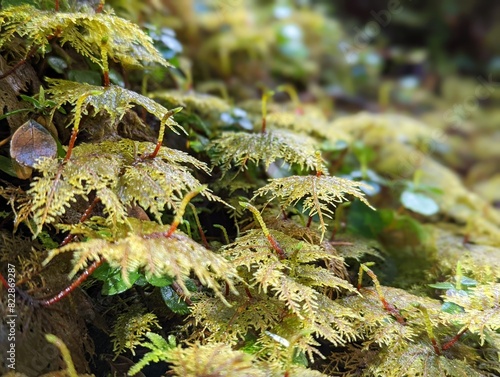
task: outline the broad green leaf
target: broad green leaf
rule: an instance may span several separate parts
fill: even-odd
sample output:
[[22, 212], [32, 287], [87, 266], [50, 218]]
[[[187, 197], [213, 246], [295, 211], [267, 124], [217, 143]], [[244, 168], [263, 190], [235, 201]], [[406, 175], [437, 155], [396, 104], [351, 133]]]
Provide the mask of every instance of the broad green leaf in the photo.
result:
[[433, 199], [426, 195], [421, 193], [405, 190], [401, 195], [400, 199], [404, 207], [413, 211], [420, 214], [430, 216], [435, 214], [439, 211], [439, 207]]
[[173, 281], [173, 278], [169, 277], [168, 275], [160, 276], [151, 275], [147, 275], [146, 277], [146, 281], [152, 285], [158, 287], [165, 287], [171, 285]]
[[175, 313], [182, 315], [190, 314], [190, 310], [186, 302], [180, 298], [180, 297], [175, 291], [172, 286], [164, 286], [160, 289], [162, 297], [167, 307]]

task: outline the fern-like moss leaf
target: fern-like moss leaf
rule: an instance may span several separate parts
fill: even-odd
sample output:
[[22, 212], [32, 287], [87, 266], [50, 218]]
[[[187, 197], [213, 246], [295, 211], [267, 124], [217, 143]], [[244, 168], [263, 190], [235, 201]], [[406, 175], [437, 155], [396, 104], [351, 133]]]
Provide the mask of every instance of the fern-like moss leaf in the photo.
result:
[[169, 111], [169, 110], [154, 100], [127, 89], [114, 85], [107, 87], [98, 86], [59, 79], [47, 79], [49, 84], [49, 88], [46, 92], [51, 96], [56, 104], [55, 109], [59, 108], [63, 104], [68, 103], [75, 106], [74, 114], [74, 127], [78, 128], [82, 115], [88, 113], [88, 107], [91, 106], [95, 112], [103, 111], [109, 114], [111, 121], [119, 120], [125, 113], [129, 109], [136, 105], [140, 106], [160, 120], [160, 129], [158, 139], [162, 140], [166, 126], [176, 134], [179, 130], [185, 132], [183, 128], [173, 120], [172, 115], [181, 110], [178, 108]]
[[472, 288], [468, 295], [451, 294], [444, 296], [445, 301], [453, 303], [463, 308], [464, 312], [453, 314], [453, 321], [462, 325], [469, 331], [479, 334], [481, 344], [484, 344], [489, 331], [498, 331], [500, 328], [500, 284], [491, 283]]
[[210, 146], [214, 152], [212, 162], [217, 165], [221, 165], [223, 170], [226, 171], [230, 169], [232, 164], [245, 169], [248, 162], [259, 163], [261, 160], [267, 170], [270, 164], [280, 159], [289, 164], [296, 164], [303, 168], [313, 169], [316, 167], [315, 148], [316, 141], [306, 135], [300, 135], [284, 130], [271, 130], [265, 133], [225, 132], [220, 138], [213, 140]]
[[[221, 286], [218, 280], [223, 280], [233, 288], [232, 280], [237, 278], [237, 271], [228, 261], [199, 244], [180, 231], [176, 231], [169, 237], [164, 237], [169, 228], [152, 222], [145, 222], [129, 217], [128, 222], [132, 230], [126, 226], [119, 226], [120, 232], [110, 239], [92, 239], [86, 242], [71, 243], [60, 248], [51, 250], [48, 257], [44, 263], [48, 262], [60, 253], [73, 252], [73, 269], [69, 276], [74, 276], [78, 270], [86, 267], [89, 262], [104, 258], [112, 268], [120, 267], [124, 280], [128, 282], [128, 274], [134, 271], [141, 270], [153, 276], [160, 276], [167, 275], [175, 279], [187, 297], [192, 294], [185, 285], [185, 281], [193, 271], [202, 284], [214, 290], [217, 295], [226, 303], [225, 297], [221, 294]], [[76, 227], [74, 234], [78, 234], [78, 227]]]
[[151, 331], [153, 326], [156, 329], [161, 328], [158, 322], [156, 315], [152, 313], [144, 313], [144, 308], [135, 304], [124, 313], [118, 315], [117, 319], [114, 325], [111, 335], [113, 339], [113, 352], [117, 355], [128, 349], [135, 355], [135, 348], [143, 343], [145, 334]]
[[273, 179], [267, 185], [256, 190], [253, 199], [260, 196], [271, 194], [270, 202], [277, 197], [282, 207], [294, 206], [302, 199], [303, 211], [308, 211], [309, 216], [318, 215], [320, 224], [319, 228], [322, 233], [322, 238], [326, 230], [326, 225], [324, 217], [332, 218], [333, 211], [330, 207], [347, 200], [346, 195], [350, 195], [360, 200], [372, 209], [374, 209], [364, 197], [364, 193], [359, 188], [367, 186], [363, 183], [339, 177], [322, 175], [295, 176]]
[[[155, 158], [140, 159], [140, 156], [152, 152], [156, 146], [147, 142], [140, 142], [124, 139], [119, 141], [107, 141], [97, 144], [83, 144], [74, 148], [72, 158], [62, 165], [56, 158], [40, 159], [36, 166], [41, 175], [35, 178], [28, 193], [32, 198], [31, 213], [38, 232], [45, 223], [54, 222], [57, 217], [65, 213], [67, 208], [75, 201], [77, 196], [86, 197], [93, 190], [104, 205], [104, 209], [110, 224], [124, 223], [126, 219], [126, 206], [138, 203], [142, 208], [150, 211], [160, 222], [162, 213], [165, 208], [177, 209], [184, 195], [200, 186], [199, 182], [182, 163], [190, 165], [205, 172], [209, 171], [205, 164], [183, 152], [162, 146]], [[208, 190], [204, 190], [201, 194], [211, 200], [221, 200]]]
[[140, 66], [146, 63], [157, 63], [167, 67], [171, 66], [154, 47], [151, 38], [142, 31], [136, 24], [109, 13], [69, 13], [45, 11], [27, 5], [15, 7], [9, 7], [0, 12], [0, 18], [3, 22], [2, 29], [3, 37], [0, 41], [2, 45], [12, 39], [15, 33], [24, 38], [28, 41], [27, 51], [36, 45], [44, 54], [54, 36], [60, 38], [62, 44], [68, 43], [79, 53], [99, 65], [103, 70], [107, 70], [107, 57], [126, 65], [133, 66]]

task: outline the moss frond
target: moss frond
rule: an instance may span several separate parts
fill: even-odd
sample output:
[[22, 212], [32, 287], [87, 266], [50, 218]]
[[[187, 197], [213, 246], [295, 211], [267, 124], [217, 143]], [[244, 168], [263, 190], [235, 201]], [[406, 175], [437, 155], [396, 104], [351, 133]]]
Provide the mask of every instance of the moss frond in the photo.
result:
[[159, 141], [163, 139], [164, 130], [166, 125], [172, 131], [176, 133], [179, 131], [185, 132], [183, 128], [173, 120], [172, 115], [179, 111], [180, 108], [169, 110], [155, 101], [130, 90], [114, 85], [108, 87], [98, 86], [59, 79], [47, 79], [50, 88], [46, 91], [53, 99], [56, 104], [55, 109], [66, 103], [75, 106], [73, 123], [77, 130], [82, 116], [88, 113], [88, 107], [91, 106], [95, 113], [103, 111], [109, 114], [111, 122], [121, 119], [126, 111], [137, 105], [142, 107], [148, 112], [160, 120]]
[[345, 195], [351, 195], [360, 200], [372, 209], [374, 209], [364, 197], [364, 193], [359, 188], [367, 186], [363, 183], [339, 177], [322, 175], [297, 176], [293, 176], [282, 178], [272, 179], [267, 185], [256, 190], [253, 199], [259, 196], [264, 196], [271, 193], [270, 202], [277, 197], [282, 207], [294, 206], [301, 200], [304, 212], [308, 211], [310, 217], [318, 215], [320, 224], [319, 228], [322, 233], [322, 238], [326, 230], [326, 225], [324, 217], [332, 218], [333, 212], [330, 207], [348, 200]]
[[271, 234], [280, 244], [287, 253], [288, 259], [279, 259], [261, 231], [253, 230], [239, 238], [232, 244], [222, 247], [222, 253], [235, 267], [239, 267], [242, 275], [247, 277], [249, 284], [260, 292], [268, 294], [284, 304], [284, 309], [300, 319], [303, 330], [325, 337], [334, 344], [343, 344], [347, 339], [356, 338], [356, 332], [345, 318], [356, 317], [354, 312], [337, 304], [322, 294], [320, 288], [324, 287], [355, 292], [354, 287], [347, 281], [337, 276], [325, 267], [315, 266], [314, 263], [331, 261], [339, 258], [323, 248], [319, 245], [314, 245], [303, 242], [297, 244], [297, 240], [282, 233], [272, 230]]
[[193, 91], [184, 92], [175, 90], [155, 92], [150, 94], [150, 97], [161, 101], [165, 101], [174, 105], [182, 107], [191, 112], [196, 112], [207, 116], [214, 112], [218, 113], [227, 112], [231, 110], [230, 104], [221, 98], [207, 94], [198, 93]]
[[463, 328], [473, 333], [479, 334], [480, 343], [484, 344], [489, 332], [494, 332], [500, 330], [500, 284], [490, 283], [473, 288], [465, 295], [452, 294], [443, 296], [445, 301], [460, 306], [464, 311], [460, 313], [452, 314], [452, 322], [461, 324]]
[[134, 305], [126, 310], [126, 312], [118, 315], [111, 334], [113, 346], [113, 351], [117, 356], [125, 350], [130, 350], [134, 356], [135, 354], [135, 348], [145, 342], [145, 334], [153, 330], [152, 328], [157, 329], [161, 327], [155, 314], [151, 313], [144, 313], [145, 309], [139, 305]]
[[15, 33], [27, 41], [29, 51], [33, 47], [39, 47], [43, 55], [46, 51], [51, 41], [55, 36], [61, 39], [61, 44], [69, 43], [80, 54], [88, 58], [93, 62], [101, 66], [102, 70], [107, 70], [107, 57], [126, 65], [133, 66], [141, 66], [148, 63], [157, 63], [167, 67], [171, 66], [154, 47], [151, 38], [142, 31], [136, 24], [109, 13], [69, 13], [46, 11], [40, 10], [28, 5], [5, 8], [0, 14], [0, 19], [3, 20], [1, 46], [12, 39]]
[[166, 340], [158, 334], [150, 332], [147, 332], [145, 336], [147, 337], [149, 341], [143, 342], [142, 346], [151, 350], [145, 354], [142, 359], [137, 362], [128, 372], [128, 376], [133, 376], [139, 373], [144, 367], [153, 362], [159, 362], [168, 360], [171, 350], [176, 347], [175, 337], [171, 336]]
[[238, 279], [236, 270], [228, 261], [197, 243], [180, 231], [176, 231], [169, 237], [165, 237], [165, 233], [169, 231], [169, 227], [160, 225], [153, 222], [141, 221], [134, 218], [127, 218], [130, 227], [123, 225], [117, 225], [120, 231], [111, 239], [101, 239], [95, 238], [85, 242], [72, 243], [57, 249], [51, 250], [45, 264], [59, 254], [67, 252], [73, 252], [73, 269], [69, 276], [73, 276], [79, 270], [86, 267], [89, 262], [105, 258], [112, 268], [120, 267], [124, 280], [128, 281], [129, 273], [140, 270], [157, 277], [167, 275], [175, 279], [187, 297], [191, 294], [184, 282], [190, 277], [191, 271], [195, 274], [202, 284], [214, 290], [217, 295], [224, 301], [219, 280], [224, 280], [231, 287], [233, 286], [232, 279]]
[[[35, 168], [42, 174], [35, 178], [28, 193], [32, 198], [31, 214], [39, 232], [44, 223], [52, 223], [59, 216], [65, 213], [68, 207], [75, 201], [77, 196], [86, 197], [93, 190], [104, 205], [109, 224], [125, 223], [127, 214], [126, 205], [139, 204], [142, 208], [150, 211], [159, 221], [165, 207], [176, 210], [185, 194], [200, 186], [200, 182], [191, 174], [188, 168], [179, 163], [186, 163], [202, 171], [209, 172], [206, 165], [183, 152], [162, 146], [156, 158], [143, 159], [139, 157], [154, 150], [155, 146], [147, 142], [137, 142], [124, 139], [119, 141], [107, 141], [97, 144], [83, 144], [74, 148], [73, 157], [63, 164], [56, 158], [40, 159]], [[203, 190], [202, 195], [211, 200], [221, 200], [208, 190]]]
[[204, 345], [198, 343], [194, 343], [187, 348], [182, 348], [178, 347], [172, 350], [169, 354], [169, 361], [173, 364], [172, 369], [175, 376], [184, 377], [223, 376], [263, 377], [267, 375], [264, 370], [260, 369], [250, 355], [238, 350], [234, 350], [228, 345], [221, 343], [215, 343]]
[[316, 141], [308, 136], [298, 134], [284, 130], [271, 130], [264, 133], [229, 132], [223, 133], [221, 137], [212, 141], [210, 147], [213, 151], [213, 155], [212, 162], [216, 165], [220, 165], [224, 171], [228, 171], [232, 165], [245, 169], [248, 162], [252, 162], [256, 164], [262, 161], [266, 169], [277, 160], [282, 160], [289, 164], [296, 164], [302, 168], [313, 169], [316, 167], [315, 148]]

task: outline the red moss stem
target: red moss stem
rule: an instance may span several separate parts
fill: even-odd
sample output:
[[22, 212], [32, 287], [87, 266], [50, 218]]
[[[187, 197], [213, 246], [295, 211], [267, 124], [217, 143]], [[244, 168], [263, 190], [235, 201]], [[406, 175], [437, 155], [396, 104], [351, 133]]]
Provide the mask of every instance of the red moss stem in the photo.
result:
[[442, 346], [442, 350], [444, 351], [452, 347], [460, 338], [468, 329], [467, 327], [456, 334], [450, 341], [446, 343]]
[[[101, 200], [97, 197], [96, 197], [82, 215], [79, 221], [81, 223], [87, 220], [90, 216], [95, 207], [100, 201]], [[76, 235], [70, 233], [66, 236], [62, 242], [61, 241], [60, 247], [64, 246], [73, 241], [76, 237]]]
[[67, 287], [61, 291], [51, 298], [44, 300], [33, 300], [34, 304], [38, 304], [41, 306], [50, 306], [58, 302], [67, 296], [71, 293], [87, 279], [104, 261], [104, 259], [94, 261], [89, 267], [88, 266], [85, 270], [80, 276]]
[[75, 143], [77, 138], [78, 130], [74, 127], [71, 135], [67, 150], [66, 155], [63, 161], [64, 163], [68, 161], [70, 159]]
[[247, 296], [251, 301], [253, 298], [253, 297], [249, 289], [247, 288], [249, 287], [245, 287], [244, 289]]
[[98, 5], [95, 11], [97, 13], [101, 13], [103, 10], [105, 2], [104, 0], [101, 0]]
[[313, 217], [311, 216], [309, 216], [308, 219], [308, 221], [306, 225], [306, 228], [310, 228], [312, 221]]
[[104, 87], [108, 87], [110, 86], [110, 82], [109, 71], [104, 71], [103, 74], [103, 81]]
[[271, 234], [269, 234], [268, 233], [267, 238], [269, 242], [272, 247], [276, 252], [277, 253], [280, 260], [286, 259], [286, 255], [283, 249]]

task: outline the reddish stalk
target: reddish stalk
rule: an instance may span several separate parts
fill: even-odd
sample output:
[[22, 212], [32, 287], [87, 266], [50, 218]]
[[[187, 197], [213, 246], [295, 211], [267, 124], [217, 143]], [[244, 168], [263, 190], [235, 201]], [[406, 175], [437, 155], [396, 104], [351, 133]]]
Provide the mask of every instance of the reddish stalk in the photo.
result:
[[57, 13], [59, 10], [59, 6], [60, 8], [59, 4], [59, 0], [55, 0], [55, 3], [54, 8]]
[[386, 301], [385, 297], [379, 295], [379, 298], [385, 310], [389, 313], [394, 317], [395, 317], [397, 321], [401, 324], [405, 324], [405, 320], [401, 315], [398, 309], [393, 306], [393, 305]]
[[105, 2], [104, 0], [101, 0], [98, 5], [98, 6], [95, 11], [96, 13], [100, 13], [104, 10], [103, 9]]
[[310, 228], [312, 221], [313, 217], [311, 216], [309, 216], [308, 219], [308, 221], [306, 225], [307, 228]]
[[203, 230], [202, 226], [197, 213], [196, 210], [195, 206], [190, 203], [191, 204], [189, 204], [193, 212], [199, 233], [202, 240], [203, 245], [208, 249], [211, 249], [211, 247], [207, 240], [205, 233]]
[[31, 58], [38, 49], [39, 46], [35, 45], [30, 50], [27, 54], [25, 58], [22, 59], [4, 73], [0, 75], [0, 80], [12, 74], [23, 65], [27, 63], [28, 59]]
[[[58, 302], [67, 296], [72, 292], [88, 278], [104, 261], [104, 259], [94, 261], [89, 267], [88, 266], [80, 276], [67, 287], [49, 299], [42, 300], [33, 298], [23, 291], [16, 287], [16, 293], [20, 295], [24, 299], [33, 305], [38, 306], [50, 306]], [[80, 223], [87, 220], [100, 199], [96, 197], [80, 218]], [[68, 234], [59, 246], [61, 247], [71, 242], [76, 236], [72, 234]], [[0, 280], [7, 290], [9, 287], [5, 279], [1, 273], [0, 276]]]
[[251, 301], [253, 298], [253, 297], [249, 289], [247, 288], [249, 287], [245, 287], [244, 289], [247, 296]]
[[78, 130], [77, 131], [74, 127], [68, 144], [68, 147], [66, 155], [63, 161], [63, 163], [67, 162], [70, 158], [77, 138]]
[[261, 215], [258, 210], [254, 206], [249, 203], [243, 202], [239, 202], [243, 207], [250, 210], [261, 227], [263, 233], [269, 242], [271, 246], [276, 252], [280, 260], [286, 259], [286, 254], [279, 244], [269, 231]]
[[[58, 302], [70, 294], [90, 276], [104, 261], [104, 259], [94, 261], [75, 281], [74, 281], [67, 287], [58, 293], [54, 296], [48, 299], [36, 299], [30, 296], [25, 292], [16, 287], [15, 288], [16, 293], [22, 298], [30, 304], [36, 307], [41, 306], [45, 307], [50, 306]], [[0, 272], [0, 279], [5, 288], [8, 289], [10, 288], [7, 282]]]
[[453, 346], [468, 329], [466, 328], [459, 332], [449, 341], [442, 346], [442, 350], [444, 351], [447, 350]]
[[[82, 215], [79, 221], [81, 223], [87, 220], [90, 216], [92, 212], [95, 207], [100, 201], [100, 200], [97, 196], [92, 202], [90, 205]], [[76, 235], [70, 233], [66, 236], [62, 242], [61, 241], [60, 247], [64, 246], [72, 241], [76, 238]]]
[[437, 342], [435, 338], [431, 338], [431, 343], [433, 347], [434, 351], [436, 354], [436, 355], [440, 356], [441, 354], [441, 350], [440, 350]]
[[358, 284], [357, 289], [360, 290], [362, 285], [362, 277], [364, 271], [371, 278], [374, 283], [376, 292], [377, 292], [379, 299], [382, 304], [383, 308], [397, 320], [401, 324], [405, 324], [406, 322], [404, 318], [401, 315], [398, 309], [391, 304], [386, 300], [384, 295], [380, 284], [377, 277], [373, 272], [368, 266], [375, 264], [372, 262], [368, 262], [370, 263], [361, 264], [359, 269]]
[[188, 193], [184, 197], [181, 202], [174, 218], [169, 228], [164, 232], [157, 232], [146, 235], [143, 236], [146, 238], [159, 238], [163, 237], [168, 238], [172, 237], [182, 220], [186, 207], [191, 199], [206, 188], [206, 186], [200, 186], [199, 188]]
[[[158, 136], [160, 137], [157, 143], [153, 152], [149, 154], [146, 154], [140, 157], [140, 160], [153, 159], [156, 157], [162, 145], [163, 138], [163, 134], [160, 132], [162, 135]], [[170, 110], [165, 114], [161, 122], [166, 122], [162, 124], [162, 125], [166, 124], [167, 119], [169, 118], [177, 112], [179, 108], [175, 108], [177, 109]]]
[[99, 266], [103, 264], [104, 259], [94, 261], [89, 267], [88, 266], [85, 270], [80, 276], [67, 287], [58, 293], [54, 296], [48, 299], [44, 300], [33, 299], [33, 303], [37, 304], [41, 306], [50, 306], [58, 302], [67, 296], [71, 293], [87, 279]]
[[19, 61], [12, 67], [4, 73], [0, 75], [0, 80], [12, 74], [23, 65], [27, 62], [27, 58], [24, 58]]
[[272, 247], [276, 252], [277, 253], [280, 260], [286, 259], [286, 255], [284, 251], [279, 244], [271, 234], [269, 234], [266, 236], [268, 240]]
[[104, 71], [103, 74], [103, 81], [104, 87], [108, 87], [110, 86], [110, 82], [109, 71]]
[[0, 280], [2, 284], [5, 288], [6, 289], [8, 290], [10, 288], [8, 283], [4, 277], [3, 274], [0, 273]]

